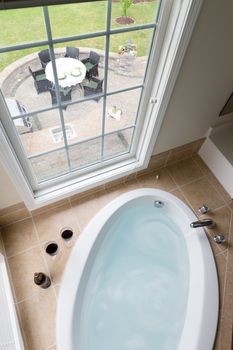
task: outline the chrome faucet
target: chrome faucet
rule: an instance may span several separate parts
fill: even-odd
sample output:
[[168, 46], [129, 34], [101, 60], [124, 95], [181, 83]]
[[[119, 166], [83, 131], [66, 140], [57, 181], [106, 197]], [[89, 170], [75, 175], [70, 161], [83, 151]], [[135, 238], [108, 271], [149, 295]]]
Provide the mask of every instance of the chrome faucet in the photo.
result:
[[201, 220], [195, 221], [190, 223], [191, 228], [195, 228], [202, 227], [206, 226], [206, 227], [210, 228], [210, 229], [215, 227], [215, 222], [211, 219], [203, 219]]
[[224, 235], [220, 234], [214, 236], [214, 241], [219, 244], [224, 243], [226, 240]]

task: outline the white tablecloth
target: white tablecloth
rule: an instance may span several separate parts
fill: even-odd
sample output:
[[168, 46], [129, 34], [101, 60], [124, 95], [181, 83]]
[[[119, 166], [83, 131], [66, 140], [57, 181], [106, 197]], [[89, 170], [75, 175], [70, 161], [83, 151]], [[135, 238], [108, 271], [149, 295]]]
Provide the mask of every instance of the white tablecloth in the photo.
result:
[[[64, 58], [58, 58], [55, 60], [58, 78], [59, 84], [62, 88], [69, 87], [76, 85], [84, 80], [86, 73], [86, 68], [84, 64], [80, 61], [76, 59], [72, 58], [68, 58], [62, 57]], [[49, 62], [46, 66], [45, 70], [46, 78], [52, 82], [55, 83], [52, 66], [52, 62]]]

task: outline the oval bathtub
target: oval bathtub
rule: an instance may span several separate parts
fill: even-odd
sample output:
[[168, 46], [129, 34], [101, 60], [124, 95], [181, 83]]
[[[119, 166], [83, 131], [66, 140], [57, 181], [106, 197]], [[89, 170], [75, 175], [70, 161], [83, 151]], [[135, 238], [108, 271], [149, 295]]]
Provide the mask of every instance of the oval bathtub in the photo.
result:
[[[164, 191], [153, 189], [139, 189], [122, 195], [110, 203], [97, 214], [87, 226], [74, 247], [67, 264], [60, 289], [57, 314], [57, 350], [211, 350], [213, 346], [218, 316], [218, 286], [216, 270], [212, 252], [203, 229], [190, 229], [190, 222], [195, 221], [196, 217], [190, 209], [176, 197]], [[157, 201], [162, 201], [164, 205], [157, 205]]]

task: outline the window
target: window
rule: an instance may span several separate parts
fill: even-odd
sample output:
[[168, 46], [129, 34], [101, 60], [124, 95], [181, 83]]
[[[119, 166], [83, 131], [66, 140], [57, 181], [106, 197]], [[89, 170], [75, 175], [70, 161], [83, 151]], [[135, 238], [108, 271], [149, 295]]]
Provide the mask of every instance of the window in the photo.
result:
[[[2, 131], [2, 142], [11, 154], [10, 167], [15, 169], [19, 176], [28, 206], [33, 207], [77, 190], [123, 174], [136, 168], [145, 166], [150, 152], [152, 133], [156, 119], [153, 110], [156, 99], [150, 99], [152, 87], [156, 85], [157, 93], [166, 72], [166, 63], [180, 12], [180, 0], [171, 6], [173, 2], [153, 0], [149, 2], [135, 1], [125, 13], [121, 2], [111, 0], [0, 11], [0, 20], [4, 29], [0, 44], [0, 80], [1, 94], [0, 98]], [[163, 64], [158, 65], [164, 55]]]

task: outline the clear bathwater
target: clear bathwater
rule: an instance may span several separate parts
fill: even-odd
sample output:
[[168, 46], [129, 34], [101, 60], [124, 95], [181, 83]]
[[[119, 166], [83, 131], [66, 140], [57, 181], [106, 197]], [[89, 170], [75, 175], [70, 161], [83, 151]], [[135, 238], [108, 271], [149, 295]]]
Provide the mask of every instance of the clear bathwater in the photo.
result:
[[77, 298], [73, 334], [75, 334], [74, 343], [74, 350], [175, 350], [178, 346], [184, 323], [188, 293], [189, 275], [189, 261], [185, 241], [182, 233], [177, 225], [166, 213], [166, 208], [155, 208], [152, 200], [140, 200], [131, 205], [127, 206], [113, 216], [105, 226], [99, 237], [101, 242], [97, 243], [85, 273], [85, 287]]

